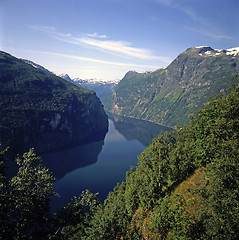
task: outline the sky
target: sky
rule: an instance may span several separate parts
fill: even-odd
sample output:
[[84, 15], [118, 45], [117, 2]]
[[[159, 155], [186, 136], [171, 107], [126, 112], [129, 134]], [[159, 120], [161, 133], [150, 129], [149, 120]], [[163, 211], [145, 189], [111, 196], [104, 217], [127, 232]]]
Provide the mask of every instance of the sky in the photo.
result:
[[144, 72], [155, 70], [169, 65], [177, 56], [188, 48], [198, 46], [209, 46], [215, 49], [227, 49], [239, 46], [239, 0], [0, 0], [0, 50], [9, 53], [15, 57], [27, 59], [43, 66], [54, 73], [66, 73], [72, 78], [79, 78], [84, 79], [95, 78], [103, 80], [121, 80], [128, 71]]

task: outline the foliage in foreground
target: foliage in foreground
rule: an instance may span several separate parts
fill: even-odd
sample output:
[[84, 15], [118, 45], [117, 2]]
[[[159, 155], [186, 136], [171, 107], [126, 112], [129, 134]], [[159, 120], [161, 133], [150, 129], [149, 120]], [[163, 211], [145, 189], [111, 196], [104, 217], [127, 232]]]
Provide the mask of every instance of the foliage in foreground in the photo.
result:
[[[50, 214], [50, 197], [57, 193], [54, 192], [53, 185], [54, 179], [51, 173], [42, 165], [41, 158], [36, 156], [32, 148], [29, 152], [24, 154], [22, 158], [17, 158], [17, 163], [19, 166], [19, 170], [16, 176], [7, 181], [4, 175], [4, 167], [1, 168], [1, 182], [0, 188], [1, 198], [0, 203], [1, 207], [0, 214], [0, 227], [2, 239], [47, 239], [44, 237], [52, 231], [52, 224], [51, 222], [52, 218]], [[2, 160], [2, 165], [3, 167], [3, 152], [1, 152], [0, 156]]]
[[[32, 150], [24, 155], [23, 159], [17, 159], [20, 166], [19, 174], [8, 182], [3, 176], [1, 180], [1, 234], [9, 239], [76, 239], [192, 239], [239, 239], [238, 225], [239, 221], [239, 104], [239, 88], [235, 88], [226, 96], [220, 95], [208, 103], [205, 108], [194, 115], [189, 125], [178, 128], [172, 132], [161, 135], [139, 156], [139, 163], [136, 169], [131, 169], [126, 175], [126, 181], [115, 187], [114, 191], [110, 193], [103, 205], [98, 201], [95, 194], [86, 191], [79, 198], [75, 198], [57, 214], [52, 217], [49, 213], [49, 206], [50, 198], [54, 193], [52, 188], [53, 178], [42, 165], [35, 165], [36, 157]], [[5, 170], [0, 163], [1, 173]]]

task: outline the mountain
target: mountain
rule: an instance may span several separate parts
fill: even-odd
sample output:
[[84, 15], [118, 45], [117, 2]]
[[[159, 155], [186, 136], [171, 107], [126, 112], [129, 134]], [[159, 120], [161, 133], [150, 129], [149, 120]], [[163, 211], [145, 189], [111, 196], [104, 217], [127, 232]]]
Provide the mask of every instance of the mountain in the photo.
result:
[[32, 61], [25, 59], [20, 59], [26, 63], [30, 64], [31, 65], [36, 68], [40, 69], [48, 73], [52, 73], [52, 72], [40, 65], [35, 63]]
[[216, 50], [209, 47], [196, 47], [188, 49], [177, 57], [168, 67], [151, 72], [142, 73], [132, 72], [128, 72], [115, 88], [114, 91], [103, 99], [103, 103], [106, 110], [119, 115], [133, 117], [141, 119], [148, 120], [171, 127], [188, 122], [190, 116], [194, 111], [203, 107], [206, 103], [209, 97], [215, 97], [219, 92], [223, 92], [233, 83], [235, 75], [239, 72], [239, 48], [235, 48], [226, 50]]
[[0, 94], [0, 141], [6, 146], [10, 146], [20, 153], [30, 147], [34, 147], [39, 151], [46, 151], [58, 148], [81, 141], [92, 138], [102, 138], [98, 134], [105, 136], [108, 128], [108, 118], [104, 111], [101, 103], [94, 92], [76, 86], [51, 73], [49, 73], [29, 64], [6, 53], [0, 51], [0, 81], [1, 85]]
[[98, 97], [102, 100], [107, 94], [111, 93], [116, 85], [117, 85], [118, 81], [105, 81], [94, 79], [85, 79], [85, 80], [78, 78], [76, 78], [70, 81], [78, 86], [91, 90], [95, 91]]
[[74, 83], [71, 79], [68, 74], [61, 74], [57, 75], [57, 76], [62, 78], [70, 82]]
[[[64, 74], [56, 74], [57, 76], [62, 78], [80, 87], [91, 90], [95, 91], [100, 100], [104, 100], [103, 99], [107, 94], [111, 93], [116, 85], [117, 85], [118, 81], [105, 81], [94, 79], [81, 79], [79, 78], [71, 79], [68, 74], [62, 73]], [[40, 69], [48, 73], [50, 73], [55, 74], [44, 67], [29, 60], [24, 59], [20, 59], [27, 63], [31, 65], [36, 68]]]

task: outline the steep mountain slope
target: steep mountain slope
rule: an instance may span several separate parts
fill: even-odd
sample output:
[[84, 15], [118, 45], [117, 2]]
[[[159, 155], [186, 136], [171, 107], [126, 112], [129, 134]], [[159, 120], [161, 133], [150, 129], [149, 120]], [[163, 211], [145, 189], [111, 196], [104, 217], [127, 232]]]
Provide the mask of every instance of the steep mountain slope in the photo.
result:
[[30, 64], [31, 65], [36, 68], [40, 69], [48, 73], [52, 73], [52, 72], [40, 65], [35, 63], [32, 61], [25, 59], [20, 59], [22, 60], [26, 63]]
[[17, 152], [22, 152], [25, 148], [34, 147], [41, 151], [49, 150], [55, 148], [61, 147], [93, 136], [100, 132], [106, 133], [108, 126], [108, 119], [104, 111], [100, 101], [96, 96], [94, 92], [76, 86], [54, 75], [32, 66], [4, 52], [0, 52], [0, 81], [1, 85], [0, 94], [0, 142], [2, 142], [7, 146], [15, 147]]
[[[92, 194], [90, 199], [87, 192], [77, 199], [76, 197], [65, 207], [59, 216], [62, 229], [60, 233], [64, 239], [77, 239], [83, 236], [87, 239], [125, 239], [172, 240], [185, 239], [189, 240], [202, 239], [208, 240], [217, 239], [238, 240], [239, 236], [238, 226], [239, 220], [239, 85], [225, 94], [220, 94], [215, 98], [210, 100], [202, 110], [196, 112], [190, 122], [182, 127], [174, 129], [173, 132], [160, 134], [142, 153], [139, 157], [138, 166], [126, 173], [126, 181], [116, 186], [113, 192], [109, 194], [103, 205], [99, 204]], [[89, 209], [86, 215], [85, 209]]]
[[119, 115], [128, 116], [152, 121], [175, 128], [178, 123], [183, 124], [187, 122], [190, 116], [194, 111], [203, 107], [209, 97], [214, 97], [221, 91], [225, 91], [229, 85], [233, 83], [235, 75], [239, 72], [239, 48], [224, 50], [215, 50], [209, 47], [197, 47], [188, 49], [177, 57], [167, 68], [157, 70], [153, 72], [142, 73], [132, 72], [128, 72], [115, 88], [113, 93], [105, 97], [103, 101], [106, 110]]

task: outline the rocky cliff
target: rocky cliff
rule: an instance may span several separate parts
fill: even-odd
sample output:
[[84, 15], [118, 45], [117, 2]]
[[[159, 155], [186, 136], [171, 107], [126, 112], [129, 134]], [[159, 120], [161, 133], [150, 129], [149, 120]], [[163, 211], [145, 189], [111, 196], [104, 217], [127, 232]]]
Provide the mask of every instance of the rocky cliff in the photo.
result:
[[34, 147], [41, 152], [63, 147], [76, 142], [88, 140], [92, 138], [102, 138], [98, 135], [104, 136], [108, 128], [108, 119], [100, 101], [96, 96], [95, 92], [78, 87], [53, 74], [45, 72], [6, 53], [0, 51], [0, 81], [1, 85], [0, 94], [0, 142], [3, 142], [4, 146], [11, 146], [15, 151], [21, 152], [30, 147]]

